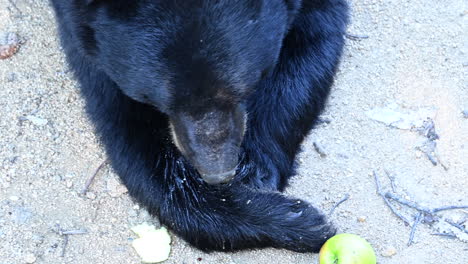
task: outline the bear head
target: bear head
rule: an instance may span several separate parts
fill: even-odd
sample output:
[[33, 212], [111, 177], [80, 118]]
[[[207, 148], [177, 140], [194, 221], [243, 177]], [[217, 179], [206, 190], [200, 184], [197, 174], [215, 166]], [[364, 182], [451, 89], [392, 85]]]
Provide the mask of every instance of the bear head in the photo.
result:
[[242, 142], [246, 129], [248, 110], [245, 102], [255, 90], [260, 80], [269, 76], [274, 72], [284, 38], [301, 4], [299, 0], [150, 0], [129, 1], [121, 0], [80, 0], [86, 2], [81, 8], [81, 14], [75, 18], [80, 29], [78, 37], [84, 53], [117, 84], [124, 94], [136, 101], [151, 105], [168, 116], [173, 141], [181, 153], [197, 170], [205, 181], [210, 184], [224, 183], [232, 179], [235, 173]]

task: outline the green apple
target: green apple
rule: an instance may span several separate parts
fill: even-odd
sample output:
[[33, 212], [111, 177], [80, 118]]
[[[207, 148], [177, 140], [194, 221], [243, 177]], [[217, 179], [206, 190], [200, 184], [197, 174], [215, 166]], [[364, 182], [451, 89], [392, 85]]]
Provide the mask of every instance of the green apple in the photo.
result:
[[319, 260], [319, 264], [376, 264], [376, 257], [373, 249], [369, 243], [364, 239], [356, 235], [352, 234], [338, 234], [329, 239], [322, 247], [320, 251]]

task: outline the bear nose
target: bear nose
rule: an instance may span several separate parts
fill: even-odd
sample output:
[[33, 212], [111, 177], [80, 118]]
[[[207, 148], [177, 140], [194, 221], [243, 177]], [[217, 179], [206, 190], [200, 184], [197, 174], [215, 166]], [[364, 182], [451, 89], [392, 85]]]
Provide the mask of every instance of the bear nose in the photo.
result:
[[233, 179], [236, 171], [244, 133], [246, 116], [244, 112], [240, 110], [235, 109], [230, 111], [211, 111], [195, 117], [185, 113], [178, 113], [171, 117], [171, 130], [175, 145], [191, 165], [195, 168], [206, 183], [211, 184], [225, 183]]
[[205, 182], [212, 185], [220, 184], [229, 182], [230, 181], [234, 178], [236, 172], [236, 168], [233, 169], [226, 172], [215, 174], [201, 174], [202, 177]]

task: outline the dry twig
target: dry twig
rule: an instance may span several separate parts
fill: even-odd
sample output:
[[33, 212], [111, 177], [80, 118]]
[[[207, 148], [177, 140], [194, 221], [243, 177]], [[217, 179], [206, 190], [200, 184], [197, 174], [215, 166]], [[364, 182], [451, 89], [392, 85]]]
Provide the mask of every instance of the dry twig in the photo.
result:
[[374, 170], [374, 172], [373, 173], [376, 184], [377, 192], [383, 199], [384, 201], [394, 214], [404, 221], [404, 222], [406, 225], [410, 225], [410, 221], [404, 216], [397, 211], [394, 207], [388, 200], [385, 196], [385, 195], [381, 190], [381, 188], [379, 180], [377, 175]]
[[314, 141], [313, 144], [314, 148], [316, 151], [322, 158], [327, 156], [327, 155], [320, 143], [319, 143], [316, 141]]
[[451, 233], [432, 233], [431, 235], [441, 236], [446, 237], [452, 239], [453, 239], [457, 238], [455, 234]]
[[395, 177], [392, 175], [386, 170], [385, 171], [385, 172], [390, 181], [392, 190], [394, 192], [396, 192], [396, 187], [394, 181], [395, 181]]
[[407, 200], [396, 195], [392, 193], [386, 191], [385, 196], [386, 197], [406, 206], [411, 207], [417, 210], [428, 214], [432, 214], [432, 212], [429, 208], [421, 206], [414, 202]]
[[329, 124], [333, 121], [329, 118], [324, 118], [320, 117], [316, 120], [316, 124]]
[[90, 178], [88, 178], [82, 191], [81, 192], [82, 195], [85, 195], [88, 191], [90, 186], [94, 180], [100, 170], [106, 165], [107, 161], [108, 160], [104, 160], [98, 167]]
[[85, 230], [64, 230], [57, 225], [57, 229], [56, 231], [60, 236], [64, 237], [62, 250], [60, 256], [63, 257], [65, 256], [66, 249], [68, 245], [69, 241], [69, 236], [72, 235], [81, 235], [89, 233]]
[[420, 212], [419, 213], [416, 218], [414, 222], [411, 230], [409, 239], [407, 245], [409, 246], [413, 243], [415, 231], [416, 231], [417, 226], [421, 221], [423, 214], [424, 213]]
[[468, 230], [464, 228], [461, 224], [455, 223], [452, 221], [448, 219], [445, 219], [445, 223], [446, 222], [452, 226], [453, 226], [462, 231], [463, 232], [468, 234]]
[[85, 230], [70, 230], [68, 231], [60, 231], [60, 235], [77, 235], [85, 234], [89, 233]]
[[353, 34], [347, 33], [345, 34], [346, 38], [347, 38], [351, 40], [355, 40], [356, 41], [369, 38], [369, 36], [367, 35], [363, 35]]
[[345, 194], [345, 196], [332, 207], [328, 215], [329, 215], [329, 216], [333, 214], [334, 210], [341, 204], [346, 201], [350, 198], [350, 195], [349, 194]]
[[432, 209], [433, 213], [435, 213], [446, 210], [461, 209], [468, 209], [468, 206], [443, 206], [445, 207], [441, 207]]
[[60, 257], [64, 257], [65, 255], [66, 250], [68, 243], [68, 239], [69, 241], [68, 235], [65, 235], [64, 238], [62, 250], [60, 256]]
[[[412, 225], [408, 246], [410, 246], [413, 242], [414, 235], [416, 231], [417, 225], [425, 219], [431, 219], [429, 222], [436, 221], [441, 218], [437, 216], [436, 213], [447, 210], [466, 209], [468, 208], [468, 205], [442, 206], [444, 207], [430, 208], [418, 204], [418, 203], [405, 199], [393, 193], [389, 192], [383, 193], [380, 184], [377, 174], [373, 172], [377, 188], [377, 193], [381, 196], [392, 211], [396, 215], [406, 223], [410, 224], [409, 220], [407, 219], [396, 210], [390, 202], [389, 199], [390, 199], [400, 204], [414, 209], [418, 211], [418, 214], [414, 221]], [[451, 220], [445, 219], [445, 222], [468, 234], [468, 230], [460, 224], [452, 222]], [[445, 233], [434, 233], [433, 235], [447, 236], [448, 237], [456, 236], [454, 233], [453, 235], [449, 234], [445, 235]], [[427, 220], [423, 222], [428, 222]]]
[[21, 15], [22, 15], [22, 11], [17, 7], [16, 3], [11, 0], [8, 0], [11, 6]]

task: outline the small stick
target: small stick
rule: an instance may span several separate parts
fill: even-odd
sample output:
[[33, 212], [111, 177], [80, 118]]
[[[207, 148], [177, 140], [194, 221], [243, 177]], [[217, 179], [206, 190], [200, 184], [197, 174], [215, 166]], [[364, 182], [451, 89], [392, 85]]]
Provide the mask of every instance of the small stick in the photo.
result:
[[438, 159], [440, 164], [446, 172], [447, 171], [449, 170], [449, 167], [443, 163], [441, 161], [439, 157]]
[[414, 236], [416, 229], [417, 226], [420, 222], [422, 218], [423, 213], [421, 212], [420, 211], [416, 218], [413, 225], [410, 233], [410, 237], [408, 242], [407, 245], [410, 246], [413, 242]]
[[446, 222], [451, 225], [455, 227], [465, 233], [468, 234], [468, 230], [463, 227], [462, 225], [455, 223], [448, 219], [445, 219], [445, 223]]
[[317, 124], [324, 124], [322, 123], [326, 124], [330, 124], [332, 121], [331, 119], [327, 118], [318, 118], [316, 121]]
[[324, 150], [320, 144], [316, 141], [314, 141], [313, 144], [314, 148], [316, 151], [322, 158], [327, 156], [326, 152]]
[[16, 5], [12, 0], [8, 0], [11, 5], [12, 5], [15, 10], [17, 10], [20, 15], [22, 15], [22, 12]]
[[328, 215], [329, 215], [329, 216], [333, 214], [334, 210], [341, 204], [346, 201], [350, 198], [350, 195], [349, 194], [345, 194], [345, 196], [332, 207]]
[[383, 193], [381, 191], [381, 186], [377, 175], [375, 171], [373, 171], [373, 174], [376, 185], [377, 193], [379, 194]]
[[457, 238], [456, 235], [455, 235], [452, 233], [433, 233], [430, 235], [442, 236], [453, 239]]
[[426, 155], [430, 162], [435, 166], [438, 164], [436, 158], [431, 154], [427, 152], [425, 152]]
[[428, 214], [432, 214], [433, 213], [431, 209], [421, 206], [414, 202], [410, 201], [409, 201], [394, 194], [388, 192], [384, 195], [388, 198], [396, 201], [401, 204], [408, 206]]
[[61, 255], [59, 256], [64, 257], [65, 255], [66, 250], [69, 240], [69, 235], [80, 235], [89, 233], [85, 230], [71, 230], [65, 231], [58, 227], [58, 234], [61, 236], [63, 236], [64, 240]]
[[63, 235], [80, 235], [89, 233], [85, 230], [71, 230], [67, 231], [60, 231], [60, 234]]
[[357, 40], [366, 39], [370, 37], [367, 35], [361, 35], [346, 33], [345, 36], [349, 39], [353, 40]]
[[446, 172], [447, 170], [448, 172], [449, 168], [447, 165], [444, 164], [446, 163], [442, 162], [440, 157], [437, 153], [433, 153], [435, 154], [435, 158], [437, 159], [439, 163], [443, 168]]
[[463, 209], [468, 209], [468, 205], [463, 205], [459, 206], [449, 206], [441, 207], [433, 209], [431, 210], [435, 213], [446, 210]]
[[64, 257], [65, 256], [65, 252], [68, 244], [68, 239], [69, 241], [68, 235], [66, 235], [65, 234], [64, 239], [62, 250], [60, 257]]
[[82, 195], [85, 195], [87, 193], [90, 186], [94, 180], [98, 173], [104, 166], [107, 162], [107, 160], [104, 160], [98, 167], [90, 178], [88, 178], [82, 191], [81, 192]]
[[394, 181], [395, 181], [395, 177], [390, 174], [386, 169], [385, 172], [390, 181], [392, 190], [394, 193], [396, 188]]
[[375, 170], [373, 173], [377, 188], [377, 193], [382, 197], [384, 201], [394, 214], [400, 218], [406, 225], [410, 225], [410, 221], [396, 210], [392, 204], [390, 203], [381, 190], [380, 182], [379, 182], [377, 174], [376, 175]]
[[[432, 220], [426, 220], [426, 222], [430, 223], [437, 219], [436, 213], [447, 210], [468, 209], [468, 205], [445, 206], [434, 208], [430, 208], [419, 205], [418, 203], [407, 200], [395, 194], [389, 192], [383, 193], [381, 189], [380, 183], [377, 175], [375, 171], [373, 172], [377, 188], [377, 193], [381, 196], [392, 211], [396, 215], [402, 219], [406, 224], [410, 225], [409, 221], [395, 209], [388, 199], [392, 199], [402, 205], [404, 205], [417, 210], [418, 214], [415, 220], [412, 225], [411, 230], [410, 237], [408, 243], [407, 243], [409, 247], [413, 242], [413, 241], [417, 226], [423, 221], [423, 218], [427, 217]], [[455, 227], [463, 232], [468, 234], [468, 230], [460, 223], [454, 223], [452, 220], [444, 219], [447, 223]], [[433, 233], [432, 235], [446, 236], [450, 238], [457, 238], [456, 234], [437, 233]], [[390, 180], [392, 180], [390, 176], [387, 171]]]
[[464, 209], [468, 209], [468, 205], [452, 206], [447, 206], [431, 209], [421, 206], [416, 203], [409, 201], [394, 194], [387, 192], [385, 195], [386, 197], [394, 200], [400, 203], [401, 204], [411, 207], [417, 210], [431, 215], [438, 212], [447, 210]]

